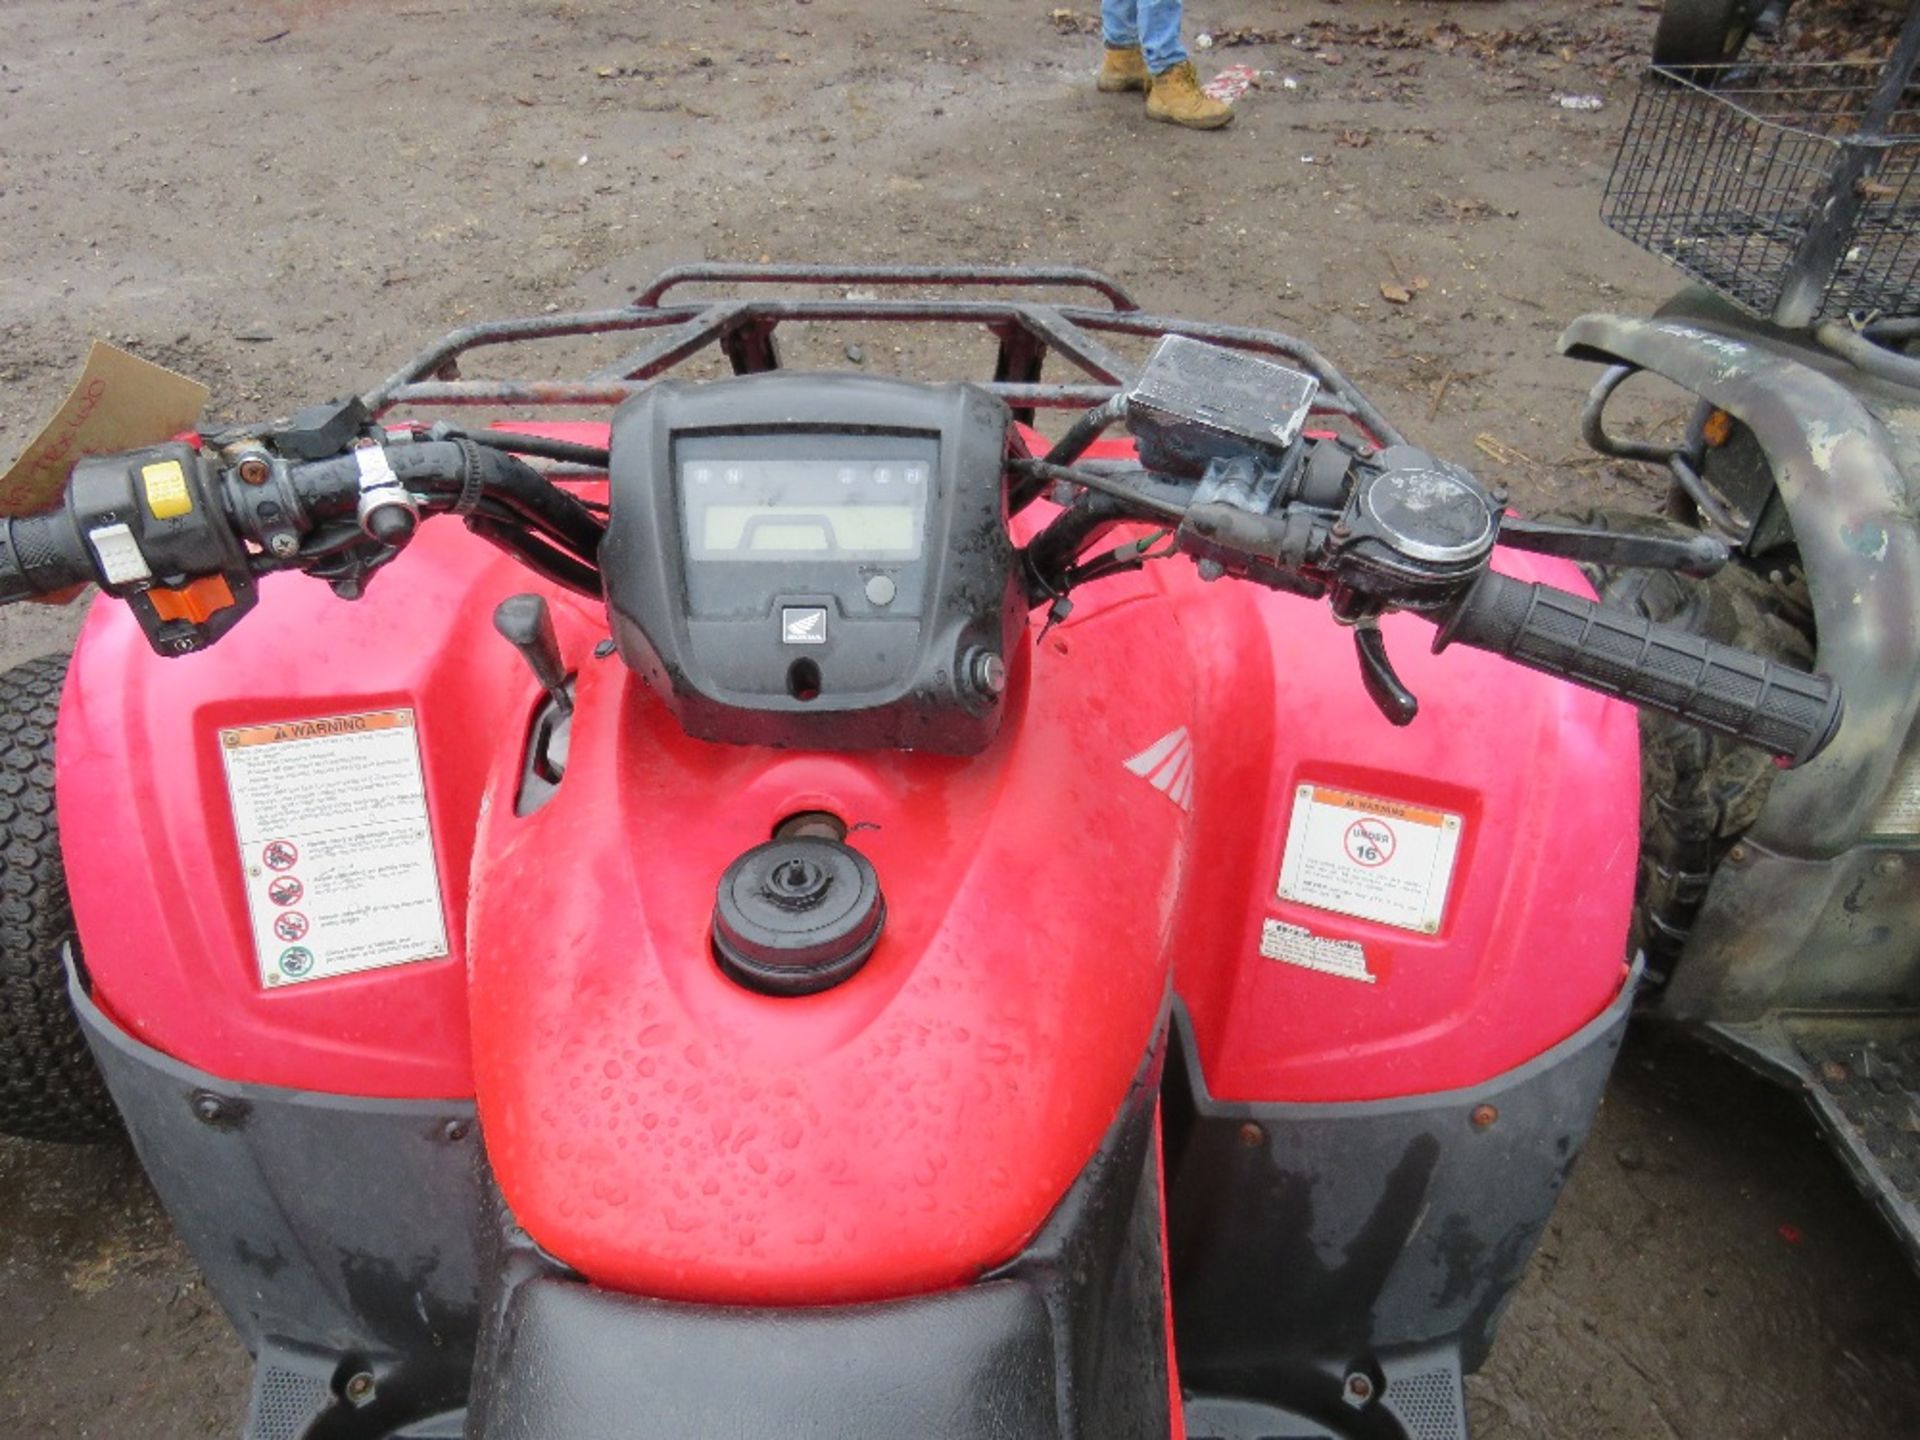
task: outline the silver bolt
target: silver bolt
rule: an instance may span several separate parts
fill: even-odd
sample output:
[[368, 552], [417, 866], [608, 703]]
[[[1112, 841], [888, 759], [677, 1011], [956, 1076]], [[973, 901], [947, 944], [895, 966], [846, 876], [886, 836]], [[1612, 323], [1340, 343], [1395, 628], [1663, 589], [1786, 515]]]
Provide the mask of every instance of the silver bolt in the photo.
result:
[[344, 1388], [345, 1398], [356, 1407], [366, 1405], [374, 1398], [376, 1391], [375, 1377], [369, 1372], [362, 1371], [351, 1376], [346, 1382]]
[[997, 697], [1004, 693], [1007, 683], [1007, 669], [1004, 659], [995, 652], [988, 651], [975, 655], [971, 668], [971, 678], [975, 687], [985, 695]]
[[1375, 1387], [1370, 1377], [1360, 1372], [1352, 1372], [1345, 1378], [1343, 1390], [1343, 1398], [1347, 1404], [1356, 1409], [1366, 1406], [1373, 1399]]
[[276, 531], [268, 539], [268, 549], [277, 558], [290, 558], [298, 552], [300, 545], [299, 537], [289, 531]]

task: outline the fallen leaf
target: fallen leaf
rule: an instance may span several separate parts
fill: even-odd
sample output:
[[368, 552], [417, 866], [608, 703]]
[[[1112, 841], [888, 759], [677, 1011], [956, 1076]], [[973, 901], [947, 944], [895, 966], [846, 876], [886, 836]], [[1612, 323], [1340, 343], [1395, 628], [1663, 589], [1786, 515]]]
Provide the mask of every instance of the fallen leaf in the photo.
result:
[[1379, 287], [1380, 292], [1383, 298], [1392, 304], [1403, 305], [1410, 303], [1413, 297], [1413, 292], [1403, 285], [1389, 282], [1382, 282]]

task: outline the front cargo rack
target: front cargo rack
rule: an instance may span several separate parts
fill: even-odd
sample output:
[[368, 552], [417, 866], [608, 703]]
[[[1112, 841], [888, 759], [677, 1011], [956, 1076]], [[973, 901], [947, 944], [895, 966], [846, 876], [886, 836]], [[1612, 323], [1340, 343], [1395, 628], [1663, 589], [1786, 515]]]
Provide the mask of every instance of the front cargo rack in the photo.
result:
[[[1093, 270], [1053, 267], [888, 267], [700, 264], [666, 270], [622, 308], [484, 322], [454, 331], [421, 352], [362, 398], [375, 416], [404, 405], [533, 408], [614, 406], [703, 353], [717, 347], [737, 375], [780, 368], [776, 331], [784, 322], [935, 325], [984, 328], [997, 342], [993, 376], [976, 382], [1030, 423], [1037, 409], [1081, 410], [1108, 400], [1128, 385], [1137, 369], [1102, 337], [1153, 339], [1172, 333], [1273, 358], [1309, 372], [1321, 383], [1313, 412], [1345, 421], [1374, 445], [1401, 443], [1400, 433], [1357, 388], [1311, 345], [1277, 331], [1147, 315], [1117, 283]], [[647, 341], [579, 380], [469, 379], [461, 375], [461, 358], [482, 348], [567, 338], [624, 334], [644, 335]], [[668, 302], [668, 293], [688, 286], [773, 286], [785, 289], [838, 289], [840, 296], [705, 296]], [[1105, 303], [1060, 304], [1016, 296], [1043, 290], [1085, 290]], [[1052, 355], [1080, 372], [1068, 383], [1043, 383], [1042, 369]], [[950, 292], [964, 289], [1000, 292], [992, 298], [963, 298]], [[938, 292], [938, 299], [902, 295], [907, 289]]]

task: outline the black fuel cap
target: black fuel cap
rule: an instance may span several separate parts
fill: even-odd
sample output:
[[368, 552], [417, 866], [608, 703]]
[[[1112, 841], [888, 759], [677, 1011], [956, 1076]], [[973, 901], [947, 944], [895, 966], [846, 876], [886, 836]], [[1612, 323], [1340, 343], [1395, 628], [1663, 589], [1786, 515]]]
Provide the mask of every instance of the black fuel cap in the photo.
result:
[[884, 925], [885, 907], [874, 868], [862, 854], [838, 841], [821, 838], [776, 839], [745, 852], [728, 867], [720, 879], [712, 929], [714, 952], [723, 971], [743, 986], [766, 994], [788, 996], [813, 994], [835, 986], [855, 974], [869, 958]]

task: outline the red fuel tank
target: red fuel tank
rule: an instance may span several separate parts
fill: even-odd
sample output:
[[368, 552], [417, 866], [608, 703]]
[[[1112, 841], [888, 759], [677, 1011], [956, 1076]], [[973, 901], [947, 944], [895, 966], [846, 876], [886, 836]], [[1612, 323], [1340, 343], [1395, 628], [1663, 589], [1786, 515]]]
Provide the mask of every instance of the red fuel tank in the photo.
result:
[[[581, 674], [566, 779], [549, 805], [523, 818], [496, 800], [482, 826], [472, 907], [472, 1000], [478, 1097], [491, 1160], [517, 1220], [548, 1250], [602, 1284], [653, 1295], [739, 1304], [873, 1299], [955, 1285], [1020, 1248], [1087, 1164], [1145, 1063], [1163, 1011], [1188, 830], [1185, 812], [1124, 769], [1141, 740], [1191, 723], [1195, 682], [1164, 605], [1135, 580], [1136, 603], [1110, 603], [1014, 669], [1007, 721], [993, 747], [975, 759], [896, 753], [836, 756], [711, 745], [681, 735], [662, 705], [610, 657]], [[721, 872], [790, 815], [832, 812], [876, 868], [888, 915], [874, 956], [846, 983], [808, 998], [772, 998], [740, 989], [715, 966], [708, 939]], [[496, 796], [518, 772], [496, 772]]]
[[[536, 686], [488, 621], [499, 597], [537, 585], [456, 526], [436, 523], [352, 605], [298, 576], [267, 581], [259, 612], [212, 652], [181, 661], [156, 659], [122, 606], [97, 606], [76, 655], [58, 742], [59, 806], [80, 939], [99, 1001], [136, 1036], [190, 1064], [231, 1079], [366, 1096], [477, 1096], [489, 1155], [514, 1214], [541, 1245], [597, 1282], [654, 1295], [724, 1302], [828, 1302], [909, 1293], [961, 1282], [1021, 1248], [1093, 1153], [1145, 1061], [1172, 989], [1190, 1013], [1210, 1088], [1221, 1099], [1332, 1101], [1427, 1093], [1498, 1075], [1574, 1032], [1618, 994], [1637, 837], [1637, 731], [1629, 709], [1468, 650], [1430, 655], [1431, 627], [1405, 616], [1384, 626], [1396, 664], [1424, 706], [1416, 724], [1396, 731], [1365, 700], [1349, 638], [1317, 604], [1199, 577], [1181, 560], [1090, 586], [1064, 623], [1016, 658], [1002, 734], [981, 757], [773, 752], [690, 741], [616, 659], [592, 655], [605, 621], [590, 601], [554, 599], [579, 698], [565, 779], [549, 803], [521, 817], [514, 805]], [[296, 722], [411, 712], [445, 951], [330, 976], [286, 973], [261, 927], [273, 866], [253, 842], [273, 793], [222, 750]], [[821, 995], [779, 1000], [738, 989], [713, 964], [707, 934], [721, 871], [790, 814], [834, 812], [877, 871], [889, 911], [880, 945], [859, 975]], [[1514, 573], [1575, 587], [1572, 567], [1516, 555]]]

